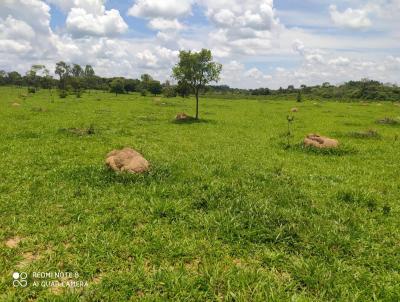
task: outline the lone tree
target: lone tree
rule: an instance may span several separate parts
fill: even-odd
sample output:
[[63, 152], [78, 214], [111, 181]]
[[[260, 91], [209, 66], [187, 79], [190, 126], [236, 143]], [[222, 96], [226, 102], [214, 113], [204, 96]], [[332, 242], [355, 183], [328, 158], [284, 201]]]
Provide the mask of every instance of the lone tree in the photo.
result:
[[59, 77], [59, 88], [65, 91], [66, 89], [67, 80], [70, 75], [71, 71], [71, 67], [69, 65], [62, 61], [56, 63], [56, 67], [55, 72]]
[[160, 82], [154, 80], [150, 82], [148, 88], [150, 92], [156, 96], [157, 96], [157, 95], [162, 93], [162, 86]]
[[180, 82], [189, 85], [194, 92], [196, 97], [196, 119], [199, 119], [199, 95], [200, 89], [206, 87], [204, 86], [211, 82], [218, 82], [220, 74], [222, 69], [222, 65], [213, 61], [211, 50], [203, 49], [200, 52], [180, 51], [178, 64], [173, 69], [173, 77]]
[[114, 78], [110, 84], [110, 92], [111, 92], [115, 93], [116, 97], [118, 94], [122, 94], [125, 93], [124, 84], [124, 80], [121, 78]]
[[297, 99], [296, 97], [297, 101], [298, 102], [300, 102], [298, 103], [302, 102], [302, 95], [300, 89], [297, 94]]

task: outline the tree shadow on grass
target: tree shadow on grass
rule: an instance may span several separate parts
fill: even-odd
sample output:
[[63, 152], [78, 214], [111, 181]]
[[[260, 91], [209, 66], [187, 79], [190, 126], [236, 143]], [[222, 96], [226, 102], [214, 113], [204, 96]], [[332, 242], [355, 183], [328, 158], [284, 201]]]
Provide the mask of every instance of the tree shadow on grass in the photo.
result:
[[177, 120], [175, 119], [171, 121], [174, 124], [180, 125], [197, 124], [214, 124], [218, 123], [214, 120], [208, 119], [196, 119], [192, 117], [189, 118], [184, 120]]

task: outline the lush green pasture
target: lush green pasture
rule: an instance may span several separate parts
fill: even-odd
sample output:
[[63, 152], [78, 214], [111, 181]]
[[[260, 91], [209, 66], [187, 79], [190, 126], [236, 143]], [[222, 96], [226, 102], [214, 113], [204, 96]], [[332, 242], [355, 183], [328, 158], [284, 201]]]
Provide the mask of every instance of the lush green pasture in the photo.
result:
[[[202, 99], [200, 108], [201, 122], [181, 124], [173, 123], [176, 112], [194, 112], [194, 100], [168, 99], [130, 95], [117, 96], [98, 92], [51, 102], [47, 90], [24, 98], [25, 89], [0, 88], [0, 301], [7, 301], [155, 301], [400, 301], [400, 124], [377, 124], [377, 120], [387, 117], [400, 120], [400, 108], [392, 103], [296, 103], [292, 100], [233, 100]], [[115, 175], [104, 167], [106, 152], [129, 145], [141, 152], [152, 164], [151, 172], [142, 176]], [[33, 282], [53, 279], [34, 279], [32, 272], [78, 272], [77, 280], [88, 281], [88, 287], [74, 290], [33, 286]], [[319, 152], [302, 148], [302, 138], [311, 131], [340, 139], [341, 149], [329, 152]], [[294, 105], [299, 108], [292, 126], [294, 134], [290, 147], [286, 148], [287, 116]], [[28, 287], [15, 289], [12, 284], [13, 271], [28, 272]], [[7, 247], [6, 243], [17, 236], [22, 240], [13, 248]]]

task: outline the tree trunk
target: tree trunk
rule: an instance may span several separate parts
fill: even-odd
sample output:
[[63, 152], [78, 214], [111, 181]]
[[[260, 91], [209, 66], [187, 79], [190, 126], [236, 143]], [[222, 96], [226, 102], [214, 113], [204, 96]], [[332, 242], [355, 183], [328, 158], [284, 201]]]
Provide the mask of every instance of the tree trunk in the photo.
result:
[[197, 121], [199, 118], [199, 91], [197, 88], [195, 93], [196, 97], [196, 117], [195, 117]]

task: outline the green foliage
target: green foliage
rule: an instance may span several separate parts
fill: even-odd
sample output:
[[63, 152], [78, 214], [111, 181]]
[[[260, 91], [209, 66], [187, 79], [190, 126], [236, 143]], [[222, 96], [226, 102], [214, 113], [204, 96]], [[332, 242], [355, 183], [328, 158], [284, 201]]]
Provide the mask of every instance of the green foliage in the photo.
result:
[[115, 95], [121, 94], [125, 93], [125, 88], [124, 90], [125, 85], [124, 80], [121, 78], [117, 78], [113, 80], [112, 81], [110, 84], [110, 92], [115, 93]]
[[176, 88], [170, 85], [169, 81], [167, 81], [162, 89], [162, 92], [164, 97], [169, 98], [176, 97], [177, 95]]
[[162, 87], [160, 82], [158, 81], [152, 80], [148, 85], [148, 89], [153, 95], [157, 95], [162, 93]]
[[150, 83], [154, 80], [153, 79], [149, 74], [142, 74], [141, 77], [141, 89], [148, 90], [149, 90]]
[[218, 82], [220, 74], [222, 69], [222, 65], [213, 61], [211, 51], [203, 48], [200, 52], [180, 51], [178, 64], [173, 69], [173, 77], [180, 82], [190, 86], [194, 91], [196, 98], [196, 120], [199, 116], [198, 107], [200, 89], [204, 87], [211, 82]]
[[302, 102], [302, 96], [301, 91], [298, 91], [296, 100], [298, 103]]
[[67, 86], [67, 80], [70, 75], [71, 71], [71, 67], [66, 63], [62, 61], [61, 61], [57, 63], [56, 62], [56, 67], [55, 72], [59, 77], [59, 88], [63, 90], [65, 90]]
[[68, 92], [65, 90], [60, 89], [59, 92], [59, 97], [62, 98], [62, 99], [67, 97], [68, 96]]
[[192, 89], [190, 85], [187, 82], [183, 81], [179, 81], [177, 86], [176, 86], [175, 90], [180, 97], [184, 98], [189, 97], [192, 91]]
[[126, 79], [124, 85], [124, 87], [125, 91], [129, 93], [130, 92], [140, 91], [140, 86], [141, 84], [139, 80], [135, 79]]

